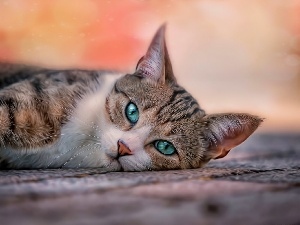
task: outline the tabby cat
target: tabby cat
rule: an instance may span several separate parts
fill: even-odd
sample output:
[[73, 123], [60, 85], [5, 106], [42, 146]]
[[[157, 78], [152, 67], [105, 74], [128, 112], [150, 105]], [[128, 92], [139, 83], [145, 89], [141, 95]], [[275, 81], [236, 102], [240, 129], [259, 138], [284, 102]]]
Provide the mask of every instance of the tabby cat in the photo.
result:
[[253, 133], [262, 121], [259, 117], [246, 114], [236, 113], [207, 115], [194, 98], [183, 88], [178, 84], [174, 76], [164, 37], [165, 26], [162, 26], [155, 35], [145, 56], [141, 58], [134, 73], [123, 75], [115, 72], [92, 70], [59, 70], [47, 69], [2, 63], [0, 71], [0, 162], [1, 168], [23, 169], [46, 168], [83, 168], [92, 167], [105, 168], [109, 171], [135, 171], [197, 168], [201, 167], [210, 160], [224, 157], [232, 148], [241, 143]]

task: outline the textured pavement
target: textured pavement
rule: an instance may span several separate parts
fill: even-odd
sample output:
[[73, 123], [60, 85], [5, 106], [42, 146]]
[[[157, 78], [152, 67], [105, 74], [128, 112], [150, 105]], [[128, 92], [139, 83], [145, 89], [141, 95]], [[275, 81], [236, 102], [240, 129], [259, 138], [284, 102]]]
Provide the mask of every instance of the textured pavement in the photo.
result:
[[262, 224], [295, 225], [300, 224], [300, 134], [257, 134], [235, 149], [224, 159], [212, 161], [204, 168], [192, 170], [133, 172], [121, 172], [107, 173], [98, 169], [56, 170], [20, 170], [0, 171], [0, 218], [1, 224], [41, 225], [46, 224], [170, 224], [221, 224], [241, 224], [245, 225]]

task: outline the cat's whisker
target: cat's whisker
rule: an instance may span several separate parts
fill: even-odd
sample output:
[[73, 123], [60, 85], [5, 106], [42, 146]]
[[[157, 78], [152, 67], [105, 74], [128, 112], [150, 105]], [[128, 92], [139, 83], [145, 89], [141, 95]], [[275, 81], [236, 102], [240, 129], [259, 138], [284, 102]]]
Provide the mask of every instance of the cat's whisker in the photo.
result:
[[69, 163], [77, 157], [83, 153], [92, 149], [94, 148], [89, 148], [84, 150], [83, 150], [75, 154], [64, 163], [61, 168], [63, 168]]
[[76, 168], [80, 168], [81, 164], [85, 161], [85, 159], [91, 155], [96, 153], [97, 149], [100, 149], [97, 147], [91, 149], [95, 149], [94, 150], [89, 152], [80, 162]]
[[100, 131], [99, 126], [96, 127], [90, 124], [89, 124], [86, 122], [82, 120], [75, 116], [72, 116], [72, 119], [74, 119], [78, 121], [79, 122], [80, 122], [85, 125], [89, 126], [89, 127], [94, 129], [96, 131], [101, 132], [101, 129]]
[[[93, 123], [94, 126], [98, 129], [100, 130], [98, 131], [102, 131], [100, 129], [100, 126], [95, 123]], [[98, 116], [97, 116], [97, 117], [101, 118]]]
[[61, 157], [74, 150], [85, 147], [93, 145], [94, 144], [89, 144], [85, 145], [81, 145], [71, 148], [65, 152], [60, 154], [61, 155], [56, 156], [47, 166], [46, 168], [48, 168], [56, 161]]
[[83, 137], [82, 141], [86, 140], [98, 142], [101, 138], [97, 136], [93, 135], [84, 134], [84, 133], [73, 132], [68, 134], [72, 134], [76, 135], [81, 136]]

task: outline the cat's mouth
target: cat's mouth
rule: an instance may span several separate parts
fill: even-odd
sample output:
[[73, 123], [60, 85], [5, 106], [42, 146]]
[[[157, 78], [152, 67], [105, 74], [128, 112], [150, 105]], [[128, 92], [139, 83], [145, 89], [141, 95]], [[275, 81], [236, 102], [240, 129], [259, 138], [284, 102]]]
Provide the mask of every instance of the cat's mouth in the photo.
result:
[[122, 156], [118, 155], [117, 157], [110, 157], [110, 163], [108, 167], [112, 170], [110, 171], [139, 171], [139, 169], [135, 169], [130, 165], [135, 163], [132, 163], [132, 159], [129, 158], [131, 157]]
[[133, 153], [131, 150], [123, 140], [119, 139], [117, 143], [117, 150], [109, 151], [106, 154], [110, 161], [109, 167], [113, 169], [111, 170], [118, 171], [125, 171], [127, 167], [126, 164], [126, 163], [128, 160], [127, 156], [133, 155]]
[[[124, 171], [124, 169], [122, 165], [119, 160], [115, 158], [111, 158], [111, 161], [109, 165], [108, 166], [109, 170], [112, 171]], [[106, 168], [108, 167], [106, 166], [105, 166]]]

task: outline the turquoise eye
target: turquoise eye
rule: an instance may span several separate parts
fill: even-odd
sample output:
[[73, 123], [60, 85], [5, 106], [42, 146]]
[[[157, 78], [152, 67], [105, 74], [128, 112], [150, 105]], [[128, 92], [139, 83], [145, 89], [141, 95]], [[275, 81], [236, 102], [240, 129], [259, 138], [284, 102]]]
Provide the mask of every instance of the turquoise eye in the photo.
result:
[[176, 151], [174, 146], [170, 142], [162, 140], [157, 140], [159, 141], [155, 141], [154, 144], [155, 148], [160, 152], [165, 155], [171, 155], [175, 153], [175, 151]]
[[139, 117], [139, 112], [137, 106], [133, 103], [131, 102], [126, 106], [125, 110], [125, 114], [130, 123], [134, 124], [138, 121]]

